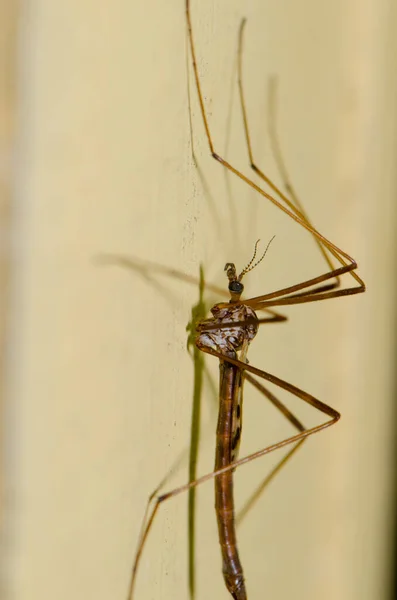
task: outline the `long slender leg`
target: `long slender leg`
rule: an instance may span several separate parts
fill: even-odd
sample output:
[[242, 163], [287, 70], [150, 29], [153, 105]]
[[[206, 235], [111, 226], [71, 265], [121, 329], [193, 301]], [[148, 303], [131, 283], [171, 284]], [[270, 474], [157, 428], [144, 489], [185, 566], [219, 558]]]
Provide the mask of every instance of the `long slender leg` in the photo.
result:
[[270, 382], [279, 387], [289, 392], [324, 414], [328, 415], [330, 419], [321, 424], [305, 430], [296, 435], [287, 438], [249, 455], [232, 463], [228, 466], [202, 476], [194, 482], [183, 485], [167, 493], [161, 495], [159, 501], [161, 502], [170, 496], [176, 495], [190, 488], [198, 485], [220, 474], [236, 468], [253, 460], [290, 444], [298, 441], [329, 427], [337, 422], [340, 417], [340, 413], [328, 405], [322, 402], [306, 392], [295, 386], [271, 374], [261, 370], [251, 365], [229, 357], [225, 358], [223, 355], [216, 351], [208, 348], [202, 348], [202, 350], [214, 356], [237, 366], [244, 370]]
[[[241, 369], [268, 381], [289, 392], [331, 418], [321, 424], [302, 431], [295, 435], [280, 441], [234, 462], [223, 468], [202, 476], [197, 479], [154, 498], [152, 493], [149, 499], [145, 515], [146, 521], [143, 525], [135, 557], [127, 599], [132, 600], [137, 571], [145, 544], [160, 505], [168, 499], [195, 487], [223, 473], [233, 470], [242, 465], [290, 444], [301, 442], [309, 436], [331, 426], [339, 420], [340, 414], [332, 408], [301, 389], [275, 376], [243, 362], [228, 357], [227, 362], [234, 364]], [[225, 356], [213, 350], [203, 347], [202, 350], [225, 361]], [[150, 512], [149, 505], [154, 502], [152, 510]]]
[[[253, 170], [292, 211], [303, 219], [311, 226], [312, 225], [292, 185], [282, 156], [281, 149], [276, 130], [276, 118], [275, 114], [276, 104], [275, 92], [276, 88], [276, 81], [273, 77], [270, 83], [269, 106], [269, 136], [274, 157], [286, 191], [290, 198], [283, 193], [279, 188], [257, 165], [254, 159], [253, 153], [246, 106], [243, 82], [243, 66], [242, 66], [244, 30], [245, 30], [246, 19], [242, 19], [239, 32], [238, 55], [238, 85], [246, 143], [250, 166]], [[326, 248], [319, 239], [313, 236], [316, 243], [331, 272], [335, 267], [328, 255]], [[335, 281], [317, 288], [311, 291], [312, 294], [323, 292], [334, 289], [340, 286], [340, 279], [337, 275]], [[337, 259], [339, 258], [333, 250], [332, 255]]]
[[[255, 311], [262, 310], [270, 311], [270, 307], [286, 305], [291, 305], [316, 301], [331, 297], [327, 292], [319, 293], [319, 289], [315, 290], [310, 290], [303, 293], [293, 294], [290, 293], [302, 288], [302, 284], [298, 284], [260, 296], [236, 302], [235, 305], [243, 304], [250, 307]], [[244, 321], [225, 322], [221, 324], [211, 323], [211, 319], [208, 323], [199, 324], [198, 330], [202, 331], [206, 330], [227, 328], [233, 326], [248, 324], [255, 322], [248, 318]], [[346, 288], [341, 290], [336, 290], [330, 293], [334, 297], [354, 294], [364, 290], [357, 288]], [[272, 311], [274, 316], [261, 319], [254, 321], [260, 324], [270, 322], [274, 322], [287, 320], [287, 318], [280, 314]], [[308, 281], [307, 283], [311, 285], [323, 281], [328, 278], [328, 273]], [[291, 294], [283, 298], [275, 299], [286, 294]], [[337, 272], [344, 271], [344, 268], [339, 268]]]
[[[211, 155], [220, 163], [262, 196], [266, 198], [313, 235], [330, 253], [334, 255], [342, 267], [338, 269], [333, 269], [328, 273], [320, 276], [320, 281], [336, 278], [345, 273], [350, 272], [359, 287], [349, 288], [342, 290], [333, 290], [316, 295], [312, 294], [301, 302], [306, 302], [326, 299], [339, 296], [363, 292], [365, 289], [365, 285], [361, 278], [354, 272], [357, 267], [356, 261], [350, 256], [322, 235], [307, 221], [302, 213], [295, 207], [291, 208], [269, 194], [218, 154], [216, 154], [210, 131], [198, 72], [191, 21], [190, 10], [190, 0], [186, 0], [186, 17], [194, 75], [199, 101], [202, 118]], [[295, 289], [303, 289], [313, 284], [313, 280], [309, 280], [300, 284]]]
[[[239, 525], [254, 505], [271, 482], [301, 446], [305, 442], [306, 438], [304, 438], [291, 448], [288, 452], [275, 466], [271, 471], [257, 487], [240, 510], [236, 517], [236, 524]], [[298, 431], [305, 431], [305, 427], [287, 407], [269, 390], [248, 373], [246, 373], [244, 378], [248, 381], [266, 397]]]
[[[243, 44], [246, 19], [242, 19], [239, 32], [238, 55], [238, 85], [246, 143], [250, 166], [253, 170], [292, 211], [303, 219], [311, 226], [312, 225], [292, 185], [287, 172], [281, 151], [276, 129], [275, 106], [276, 108], [275, 95], [275, 78], [272, 78], [270, 90], [269, 133], [273, 154], [285, 188], [290, 197], [289, 199], [279, 188], [257, 165], [254, 159], [247, 114], [243, 81]], [[314, 236], [316, 242], [326, 262], [331, 270], [335, 268], [324, 247], [321, 242]], [[332, 286], [333, 288], [340, 284], [338, 278]]]

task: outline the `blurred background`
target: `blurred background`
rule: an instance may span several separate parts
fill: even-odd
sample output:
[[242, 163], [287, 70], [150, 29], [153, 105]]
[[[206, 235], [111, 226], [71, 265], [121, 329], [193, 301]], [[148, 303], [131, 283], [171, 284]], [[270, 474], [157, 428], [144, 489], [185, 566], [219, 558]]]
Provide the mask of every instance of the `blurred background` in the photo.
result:
[[[208, 377], [187, 347], [187, 327], [196, 306], [223, 300], [208, 285], [225, 288], [224, 263], [232, 260], [240, 269], [249, 261], [256, 240], [276, 236], [263, 263], [246, 278], [246, 297], [267, 293], [326, 271], [312, 238], [209, 157], [187, 52], [184, 1], [19, 1], [0, 5], [0, 36], [2, 63], [0, 106], [2, 259], [0, 263], [1, 407], [1, 555], [0, 596], [6, 600], [126, 599], [132, 562], [148, 494], [172, 471], [166, 490], [187, 481], [193, 401], [201, 403], [198, 473], [212, 471], [217, 403], [216, 394], [218, 367], [215, 360], [206, 359]], [[250, 176], [236, 87], [237, 33], [242, 16], [247, 18], [243, 71], [255, 161], [280, 184], [268, 137], [269, 77], [277, 77], [277, 131], [288, 173], [316, 229], [356, 259], [368, 289], [366, 294], [285, 309], [289, 322], [262, 328], [252, 346], [249, 362], [313, 394], [342, 413], [339, 424], [307, 441], [245, 518], [238, 533], [249, 598], [367, 600], [395, 598], [396, 503], [395, 490], [396, 217], [397, 91], [397, 5], [391, 0], [318, 2], [314, 0], [202, 0], [191, 3], [200, 77], [216, 151]], [[195, 595], [188, 588], [187, 495], [175, 497], [162, 507], [144, 552], [136, 589], [135, 600], [229, 598], [222, 581], [212, 483], [198, 489], [196, 519]], [[284, 438], [293, 432], [257, 392], [246, 388], [242, 456]], [[236, 503], [239, 508], [279, 458], [271, 456], [236, 471]], [[276, 392], [308, 426], [322, 418], [286, 395]], [[207, 286], [199, 286], [200, 264]], [[194, 385], [202, 376], [202, 394]], [[196, 164], [192, 158], [192, 126]]]

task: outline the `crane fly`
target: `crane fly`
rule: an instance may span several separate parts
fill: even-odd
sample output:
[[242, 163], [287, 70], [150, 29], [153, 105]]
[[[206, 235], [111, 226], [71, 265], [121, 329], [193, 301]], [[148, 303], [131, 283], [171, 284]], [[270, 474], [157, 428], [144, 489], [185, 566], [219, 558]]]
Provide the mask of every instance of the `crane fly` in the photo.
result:
[[[311, 234], [328, 267], [326, 272], [305, 281], [245, 300], [241, 299], [244, 288], [242, 278], [263, 260], [270, 242], [261, 257], [255, 263], [258, 241], [251, 260], [238, 276], [234, 263], [227, 263], [225, 269], [228, 280], [229, 302], [215, 304], [211, 309], [212, 317], [199, 321], [196, 325], [196, 345], [198, 349], [217, 358], [220, 363], [219, 408], [216, 438], [216, 454], [214, 471], [161, 495], [156, 490], [149, 498], [133, 565], [127, 600], [132, 600], [138, 568], [146, 541], [160, 506], [164, 502], [211, 479], [215, 479], [215, 503], [223, 566], [223, 575], [227, 589], [234, 600], [244, 600], [248, 598], [236, 540], [233, 492], [233, 472], [236, 468], [283, 447], [292, 446], [254, 494], [253, 500], [308, 437], [331, 426], [340, 419], [339, 412], [298, 387], [250, 364], [247, 358], [248, 348], [262, 324], [284, 321], [288, 318], [275, 311], [273, 307], [313, 302], [365, 292], [365, 284], [356, 272], [357, 264], [355, 260], [316, 230], [308, 218], [289, 180], [279, 149], [275, 132], [270, 130], [270, 138], [276, 160], [286, 190], [285, 194], [256, 164], [252, 150], [244, 93], [242, 60], [245, 19], [241, 23], [239, 34], [238, 61], [238, 85], [244, 130], [250, 166], [258, 178], [271, 189], [271, 194], [216, 152], [210, 129], [197, 63], [189, 0], [185, 0], [186, 20], [192, 67], [202, 120], [210, 153], [217, 162], [278, 208]], [[238, 453], [242, 430], [242, 413], [243, 385], [246, 380], [267, 398], [296, 429], [297, 433], [240, 459]], [[328, 419], [315, 426], [307, 429], [286, 406], [259, 380], [268, 382], [286, 391], [321, 412]], [[351, 275], [356, 285], [340, 288], [342, 275]], [[257, 311], [262, 311], [267, 315], [259, 319]]]

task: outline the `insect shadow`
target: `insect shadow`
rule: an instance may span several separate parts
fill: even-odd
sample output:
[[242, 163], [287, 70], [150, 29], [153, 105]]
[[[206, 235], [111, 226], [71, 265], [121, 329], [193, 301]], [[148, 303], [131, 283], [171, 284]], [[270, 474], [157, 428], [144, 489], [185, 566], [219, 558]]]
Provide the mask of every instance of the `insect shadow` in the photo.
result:
[[[158, 484], [151, 494], [150, 499], [156, 497], [168, 482], [172, 475], [184, 465], [188, 458], [188, 482], [197, 480], [197, 468], [200, 445], [204, 437], [212, 436], [212, 432], [209, 427], [206, 436], [202, 433], [202, 407], [204, 382], [209, 387], [209, 396], [210, 421], [214, 422], [217, 410], [217, 386], [206, 364], [204, 355], [197, 347], [195, 343], [196, 331], [196, 324], [204, 319], [208, 314], [212, 302], [204, 298], [210, 294], [227, 298], [224, 290], [205, 281], [204, 266], [200, 264], [198, 277], [188, 275], [171, 267], [164, 266], [158, 263], [142, 260], [136, 257], [114, 254], [101, 254], [94, 259], [97, 266], [118, 267], [143, 279], [157, 294], [173, 304], [178, 303], [178, 298], [174, 296], [167, 285], [161, 279], [166, 278], [196, 287], [198, 295], [197, 302], [192, 306], [190, 320], [186, 326], [187, 338], [186, 349], [192, 359], [193, 367], [192, 400], [189, 447], [180, 453], [165, 476]], [[188, 574], [189, 596], [191, 600], [196, 597], [196, 539], [197, 517], [196, 488], [192, 487], [188, 493]], [[209, 190], [208, 185], [203, 185], [204, 190]], [[204, 178], [203, 173], [199, 173], [200, 178]]]

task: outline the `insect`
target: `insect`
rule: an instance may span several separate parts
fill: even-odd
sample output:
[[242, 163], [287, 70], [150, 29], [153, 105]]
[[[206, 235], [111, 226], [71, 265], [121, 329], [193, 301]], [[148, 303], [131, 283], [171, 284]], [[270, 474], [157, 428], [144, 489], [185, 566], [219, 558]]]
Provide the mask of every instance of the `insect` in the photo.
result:
[[[314, 239], [328, 266], [328, 271], [315, 277], [266, 294], [242, 300], [243, 287], [242, 279], [263, 260], [267, 249], [256, 262], [257, 243], [252, 259], [239, 275], [233, 262], [225, 265], [230, 301], [212, 306], [212, 317], [197, 323], [196, 345], [200, 350], [217, 358], [220, 363], [219, 411], [217, 433], [215, 467], [214, 471], [161, 495], [153, 494], [149, 500], [133, 566], [127, 600], [132, 600], [137, 573], [145, 543], [159, 508], [165, 501], [211, 479], [215, 480], [216, 511], [223, 564], [223, 575], [227, 589], [234, 600], [245, 600], [248, 596], [238, 551], [235, 527], [233, 492], [233, 471], [240, 466], [283, 447], [291, 446], [287, 454], [268, 477], [266, 483], [286, 462], [307, 437], [336, 423], [341, 416], [337, 411], [294, 385], [250, 364], [247, 357], [249, 345], [263, 323], [286, 321], [286, 317], [275, 311], [274, 307], [306, 303], [365, 292], [365, 284], [356, 272], [356, 261], [317, 231], [310, 222], [287, 177], [277, 147], [273, 148], [288, 192], [283, 193], [255, 163], [252, 151], [244, 96], [242, 67], [244, 19], [241, 24], [239, 35], [238, 68], [238, 81], [244, 128], [250, 165], [257, 176], [271, 189], [269, 193], [216, 152], [209, 125], [197, 63], [189, 0], [186, 0], [186, 17], [193, 73], [199, 101], [201, 115], [210, 152], [214, 159], [230, 172], [308, 231]], [[246, 380], [256, 388], [297, 428], [297, 433], [240, 459], [238, 453], [242, 430], [242, 411], [243, 385]], [[318, 425], [306, 429], [289, 409], [263, 384], [261, 380], [281, 388], [326, 415], [327, 419]], [[348, 273], [356, 283], [352, 286], [340, 289], [341, 277]], [[266, 314], [263, 318], [257, 317], [260, 310]]]

